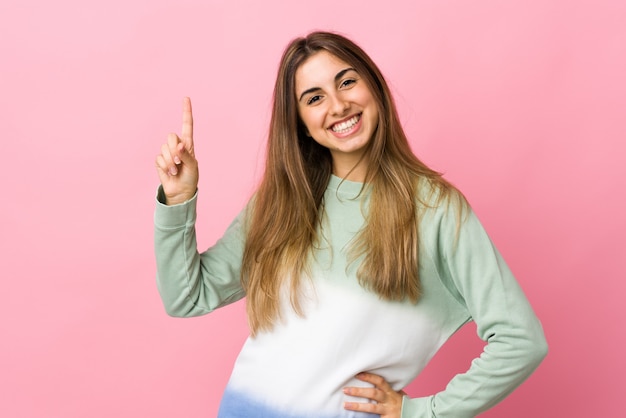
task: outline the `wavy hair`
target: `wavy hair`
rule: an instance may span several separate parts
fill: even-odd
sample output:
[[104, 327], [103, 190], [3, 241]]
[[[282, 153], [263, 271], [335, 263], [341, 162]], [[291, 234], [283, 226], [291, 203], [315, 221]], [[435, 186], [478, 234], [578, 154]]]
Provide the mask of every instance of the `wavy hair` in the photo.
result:
[[306, 60], [321, 51], [327, 51], [355, 69], [368, 86], [378, 107], [378, 125], [366, 149], [368, 165], [364, 185], [371, 190], [365, 225], [356, 238], [349, 252], [350, 262], [363, 259], [356, 273], [360, 284], [386, 300], [409, 300], [416, 303], [421, 295], [418, 260], [419, 248], [419, 205], [424, 204], [419, 195], [420, 180], [426, 180], [440, 201], [452, 193], [461, 194], [438, 173], [429, 168], [413, 154], [401, 125], [390, 90], [381, 72], [368, 55], [352, 41], [336, 33], [314, 32], [306, 36], [294, 39], [286, 48], [281, 58], [274, 90], [272, 111], [267, 148], [265, 172], [251, 205], [247, 236], [242, 263], [242, 283], [247, 294], [248, 322], [253, 336], [260, 330], [270, 330], [281, 314], [280, 296], [283, 283], [289, 283], [291, 307], [302, 316], [299, 294], [301, 279], [307, 276], [311, 251], [319, 241], [319, 228], [323, 212], [323, 197], [332, 172], [332, 159], [329, 150], [309, 137], [299, 116], [295, 88], [295, 72]]

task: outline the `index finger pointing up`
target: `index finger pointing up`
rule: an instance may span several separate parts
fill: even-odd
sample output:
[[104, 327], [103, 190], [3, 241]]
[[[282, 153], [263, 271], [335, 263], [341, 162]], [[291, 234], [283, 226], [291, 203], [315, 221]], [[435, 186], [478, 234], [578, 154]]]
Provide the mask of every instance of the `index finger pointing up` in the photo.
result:
[[185, 97], [183, 100], [183, 121], [182, 126], [181, 139], [188, 151], [192, 151], [193, 147], [193, 121], [192, 112], [191, 101], [189, 97]]

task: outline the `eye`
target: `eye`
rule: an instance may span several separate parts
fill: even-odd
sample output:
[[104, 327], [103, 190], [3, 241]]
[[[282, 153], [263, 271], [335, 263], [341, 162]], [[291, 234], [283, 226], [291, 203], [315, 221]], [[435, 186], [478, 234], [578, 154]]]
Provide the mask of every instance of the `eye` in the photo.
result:
[[306, 102], [307, 105], [311, 105], [315, 103], [321, 99], [321, 96], [317, 95], [310, 97]]
[[346, 79], [342, 81], [340, 85], [340, 88], [344, 88], [352, 86], [355, 82], [356, 84], [356, 79]]

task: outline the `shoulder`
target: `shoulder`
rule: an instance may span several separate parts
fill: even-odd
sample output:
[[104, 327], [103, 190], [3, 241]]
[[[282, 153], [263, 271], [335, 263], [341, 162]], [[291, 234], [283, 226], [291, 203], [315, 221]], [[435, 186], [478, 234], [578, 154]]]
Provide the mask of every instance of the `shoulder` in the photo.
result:
[[471, 213], [471, 208], [468, 201], [460, 190], [448, 182], [442, 179], [431, 179], [422, 177], [417, 182], [417, 191], [416, 195], [419, 214], [419, 218], [427, 217], [434, 218], [440, 221], [445, 219], [449, 221], [452, 216], [452, 221], [459, 224]]

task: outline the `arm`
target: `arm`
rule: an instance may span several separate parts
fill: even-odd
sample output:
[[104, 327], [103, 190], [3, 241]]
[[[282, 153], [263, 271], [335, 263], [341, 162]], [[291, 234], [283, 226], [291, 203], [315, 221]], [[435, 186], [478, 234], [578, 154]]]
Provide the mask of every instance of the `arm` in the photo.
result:
[[479, 337], [487, 343], [483, 353], [473, 361], [468, 371], [453, 378], [444, 391], [429, 397], [412, 399], [404, 397], [402, 418], [416, 418], [473, 417], [493, 406], [507, 396], [533, 372], [547, 353], [547, 346], [541, 325], [524, 294], [512, 274], [475, 215], [468, 206], [466, 214], [457, 232], [457, 218], [453, 210], [441, 210], [434, 221], [438, 225], [435, 249], [441, 276], [447, 286], [469, 313], [476, 323]]
[[242, 223], [243, 214], [233, 222], [222, 239], [214, 246], [202, 254], [198, 254], [195, 232], [197, 186], [199, 177], [198, 166], [194, 151], [193, 138], [193, 122], [190, 98], [185, 98], [183, 102], [183, 120], [181, 137], [171, 132], [156, 159], [157, 172], [161, 183], [157, 197], [157, 206], [155, 212], [155, 253], [157, 265], [157, 284], [167, 312], [173, 316], [195, 316], [208, 313], [216, 308], [244, 297], [239, 278], [244, 238]]
[[163, 204], [164, 198], [160, 187], [155, 214], [155, 252], [157, 267], [157, 285], [166, 311], [170, 316], [185, 317], [203, 315], [215, 309], [245, 297], [240, 280], [240, 269], [244, 238], [242, 224], [243, 212], [234, 220], [220, 240], [213, 246], [201, 254], [197, 250], [195, 228], [197, 195], [185, 203], [169, 206]]

